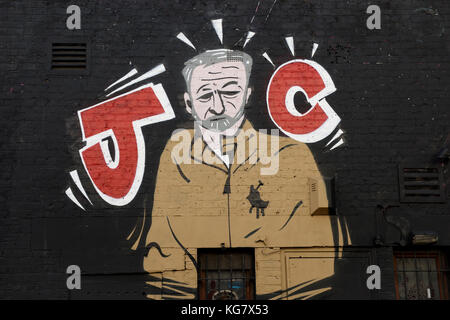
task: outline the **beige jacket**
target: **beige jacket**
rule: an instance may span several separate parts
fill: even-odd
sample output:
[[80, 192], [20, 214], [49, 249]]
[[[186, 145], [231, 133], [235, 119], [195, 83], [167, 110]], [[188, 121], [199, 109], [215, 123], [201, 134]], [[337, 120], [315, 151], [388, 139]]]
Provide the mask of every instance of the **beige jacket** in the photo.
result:
[[[145, 269], [150, 272], [158, 272], [174, 264], [180, 252], [197, 248], [244, 247], [274, 247], [279, 248], [325, 246], [335, 246], [330, 223], [330, 216], [310, 216], [308, 178], [313, 177], [322, 179], [314, 158], [306, 145], [285, 137], [279, 137], [278, 146], [273, 136], [255, 131], [247, 119], [233, 141], [224, 141], [224, 145], [234, 147], [234, 160], [229, 168], [215, 155], [200, 137], [194, 137], [194, 130], [184, 130], [176, 134], [167, 144], [161, 156], [157, 175], [151, 225], [146, 244], [158, 243], [166, 259], [152, 249], [144, 264]], [[191, 139], [190, 149], [181, 147], [182, 137]], [[189, 153], [187, 157], [191, 163], [181, 163], [183, 151]], [[273, 166], [278, 156], [278, 170], [271, 173], [270, 162]], [[268, 148], [262, 147], [267, 140]]]

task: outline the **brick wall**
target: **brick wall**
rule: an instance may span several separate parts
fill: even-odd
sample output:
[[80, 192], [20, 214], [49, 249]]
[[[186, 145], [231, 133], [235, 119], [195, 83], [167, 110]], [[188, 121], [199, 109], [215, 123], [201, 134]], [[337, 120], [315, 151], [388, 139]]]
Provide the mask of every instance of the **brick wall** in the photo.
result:
[[[265, 103], [265, 91], [274, 68], [261, 56], [266, 50], [277, 66], [293, 58], [283, 40], [286, 35], [294, 35], [296, 57], [309, 59], [313, 41], [319, 45], [314, 57], [330, 74], [338, 90], [326, 99], [342, 119], [340, 126], [345, 132], [345, 145], [331, 152], [322, 152], [326, 139], [310, 146], [323, 175], [337, 175], [336, 192], [338, 213], [346, 217], [353, 247], [371, 248], [377, 232], [375, 223], [379, 205], [399, 204], [385, 213], [409, 220], [411, 230], [427, 230], [439, 233], [439, 246], [450, 246], [448, 189], [443, 203], [399, 203], [398, 164], [417, 162], [420, 166], [440, 165], [448, 185], [448, 163], [435, 157], [449, 141], [449, 26], [450, 5], [444, 1], [314, 1], [278, 1], [271, 10], [272, 1], [263, 1], [255, 15], [258, 1], [76, 1], [81, 10], [81, 30], [66, 30], [68, 1], [0, 1], [1, 126], [0, 233], [0, 298], [73, 298], [76, 293], [67, 291], [65, 268], [71, 264], [79, 264], [87, 277], [84, 286], [93, 288], [93, 297], [145, 297], [145, 280], [130, 280], [127, 274], [137, 277], [142, 273], [143, 247], [133, 250], [126, 239], [147, 208], [151, 208], [159, 157], [173, 129], [188, 127], [192, 122], [183, 105], [184, 84], [179, 71], [190, 53], [188, 47], [174, 37], [181, 31], [193, 37], [202, 51], [218, 44], [210, 24], [210, 19], [223, 18], [225, 43], [231, 45], [239, 41], [250, 26], [257, 33], [245, 49], [254, 57], [253, 92], [247, 113], [256, 128], [276, 128], [268, 115]], [[103, 101], [105, 88], [134, 67], [143, 72], [163, 62], [169, 71], [154, 79], [163, 84], [175, 112], [175, 119], [143, 128], [147, 153], [143, 181], [137, 195], [129, 205], [117, 207], [105, 203], [96, 193], [82, 167], [78, 151], [83, 147], [77, 111]], [[87, 74], [55, 73], [49, 69], [52, 42], [87, 42], [90, 50]], [[74, 183], [68, 174], [76, 169], [94, 205], [84, 202], [86, 212], [79, 209], [63, 192]], [[365, 10], [370, 3], [379, 5], [382, 15], [381, 30], [367, 30]], [[378, 263], [392, 281], [391, 249], [377, 251]], [[400, 233], [387, 224], [387, 239], [398, 242]], [[393, 298], [393, 287], [388, 286], [382, 297]], [[143, 233], [148, 232], [149, 224], [143, 223]], [[262, 262], [257, 268], [271, 268]]]

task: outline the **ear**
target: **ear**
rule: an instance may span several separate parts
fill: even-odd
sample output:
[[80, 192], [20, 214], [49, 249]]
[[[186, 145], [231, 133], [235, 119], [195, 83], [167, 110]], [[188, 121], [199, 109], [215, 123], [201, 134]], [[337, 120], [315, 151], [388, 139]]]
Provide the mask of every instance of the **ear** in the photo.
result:
[[249, 98], [252, 92], [252, 90], [249, 86], [247, 89], [246, 102], [247, 104], [249, 99]]
[[186, 109], [189, 114], [192, 114], [192, 106], [189, 94], [186, 91], [184, 94], [184, 98]]

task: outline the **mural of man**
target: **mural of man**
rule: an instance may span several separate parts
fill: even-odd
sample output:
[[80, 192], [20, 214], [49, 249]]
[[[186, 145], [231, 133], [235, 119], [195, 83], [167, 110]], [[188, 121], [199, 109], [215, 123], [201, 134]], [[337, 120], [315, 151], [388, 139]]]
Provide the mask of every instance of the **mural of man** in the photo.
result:
[[[165, 273], [168, 278], [180, 280], [196, 288], [196, 248], [232, 248], [243, 247], [266, 248], [280, 248], [334, 245], [330, 217], [326, 215], [312, 216], [310, 210], [310, 178], [320, 182], [322, 178], [314, 158], [306, 145], [286, 137], [256, 131], [245, 116], [245, 107], [252, 93], [249, 83], [253, 60], [248, 54], [236, 50], [219, 49], [204, 52], [187, 61], [182, 73], [187, 85], [184, 95], [185, 108], [194, 120], [194, 129], [175, 131], [161, 155], [156, 182], [150, 229], [146, 237], [146, 245], [150, 249], [144, 261], [144, 269], [153, 274]], [[333, 274], [333, 261], [319, 268], [311, 271], [302, 280], [317, 281]]]

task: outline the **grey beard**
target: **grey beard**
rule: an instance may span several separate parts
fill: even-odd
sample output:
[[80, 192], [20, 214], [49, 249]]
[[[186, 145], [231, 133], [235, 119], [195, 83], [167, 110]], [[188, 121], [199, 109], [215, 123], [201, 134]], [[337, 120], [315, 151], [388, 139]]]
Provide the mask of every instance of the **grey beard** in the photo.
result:
[[244, 106], [242, 106], [238, 112], [233, 118], [225, 114], [211, 117], [205, 120], [200, 120], [197, 115], [193, 113], [193, 116], [196, 122], [197, 122], [204, 128], [216, 132], [221, 132], [226, 130], [232, 127], [242, 116], [244, 112]]

